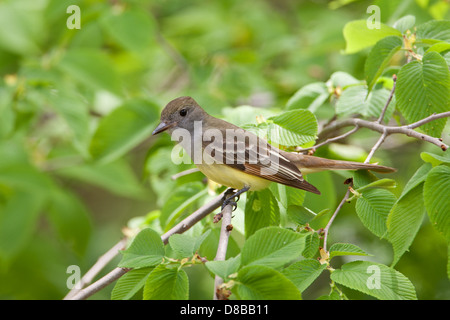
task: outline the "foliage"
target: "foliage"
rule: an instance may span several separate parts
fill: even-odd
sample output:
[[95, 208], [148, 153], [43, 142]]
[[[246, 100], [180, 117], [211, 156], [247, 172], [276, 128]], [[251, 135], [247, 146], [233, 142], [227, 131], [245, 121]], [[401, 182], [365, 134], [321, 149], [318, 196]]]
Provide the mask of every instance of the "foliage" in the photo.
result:
[[[218, 225], [208, 216], [184, 234], [172, 235], [165, 246], [160, 236], [224, 189], [196, 173], [171, 180], [172, 175], [193, 167], [189, 164], [175, 165], [169, 160], [173, 145], [168, 136], [148, 139], [162, 108], [171, 98], [191, 94], [208, 112], [248, 129], [289, 151], [310, 147], [323, 139], [321, 130], [333, 119], [343, 120], [355, 117], [368, 120], [379, 119], [394, 86], [392, 74], [397, 74], [395, 94], [382, 119], [382, 124], [410, 124], [434, 114], [450, 110], [450, 26], [446, 1], [412, 1], [409, 9], [398, 1], [374, 1], [381, 8], [382, 22], [379, 29], [367, 29], [366, 2], [333, 1], [328, 5], [313, 2], [275, 1], [114, 1], [8, 0], [0, 4], [0, 296], [7, 298], [62, 298], [66, 292], [66, 267], [75, 264], [87, 270], [118, 236], [124, 222], [134, 232], [117, 265], [132, 269], [117, 281], [111, 293], [111, 299], [170, 299], [211, 298], [213, 289], [209, 283], [206, 290], [190, 285], [193, 277], [206, 279], [216, 275], [224, 279], [223, 293], [235, 299], [337, 299], [374, 297], [380, 299], [448, 298], [449, 259], [445, 260], [450, 240], [449, 154], [432, 145], [396, 134], [378, 150], [374, 160], [400, 169], [396, 174], [383, 178], [366, 172], [322, 173], [308, 175], [308, 180], [322, 191], [322, 197], [273, 183], [268, 189], [243, 195], [235, 212], [226, 261], [214, 261], [219, 237]], [[368, 130], [316, 149], [316, 155], [362, 162], [380, 134]], [[329, 250], [324, 250], [323, 231], [347, 187], [341, 183], [348, 177], [354, 178], [351, 196], [332, 226]], [[421, 134], [449, 139], [445, 117], [427, 123], [417, 129]], [[66, 8], [73, 3], [81, 7], [81, 29], [68, 29]]]

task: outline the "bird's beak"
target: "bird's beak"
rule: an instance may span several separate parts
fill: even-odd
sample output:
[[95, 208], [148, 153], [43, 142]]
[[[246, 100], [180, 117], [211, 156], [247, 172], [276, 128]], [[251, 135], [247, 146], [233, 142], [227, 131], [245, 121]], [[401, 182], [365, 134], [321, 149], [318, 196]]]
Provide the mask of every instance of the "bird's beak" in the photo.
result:
[[168, 129], [176, 125], [177, 124], [176, 122], [166, 123], [162, 121], [155, 129], [152, 133], [152, 135], [155, 135], [167, 130]]

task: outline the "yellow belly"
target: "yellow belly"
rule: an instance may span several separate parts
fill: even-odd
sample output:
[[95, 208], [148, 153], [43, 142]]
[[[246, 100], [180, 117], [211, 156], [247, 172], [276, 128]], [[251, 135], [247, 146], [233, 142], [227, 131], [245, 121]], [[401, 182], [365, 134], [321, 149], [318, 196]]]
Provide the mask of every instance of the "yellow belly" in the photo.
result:
[[236, 189], [241, 189], [245, 187], [245, 186], [249, 186], [252, 191], [260, 190], [265, 188], [269, 186], [270, 181], [253, 175], [248, 174], [233, 168], [224, 164], [214, 164], [210, 165], [201, 164], [197, 165], [197, 166], [201, 172], [211, 180], [222, 185]]

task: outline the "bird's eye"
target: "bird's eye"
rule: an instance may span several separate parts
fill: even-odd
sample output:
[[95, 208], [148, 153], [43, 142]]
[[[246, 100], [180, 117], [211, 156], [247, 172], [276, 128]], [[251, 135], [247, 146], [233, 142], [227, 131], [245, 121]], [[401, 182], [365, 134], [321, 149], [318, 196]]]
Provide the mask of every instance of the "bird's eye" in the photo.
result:
[[179, 113], [180, 115], [184, 117], [185, 116], [187, 115], [187, 110], [185, 109], [181, 109]]

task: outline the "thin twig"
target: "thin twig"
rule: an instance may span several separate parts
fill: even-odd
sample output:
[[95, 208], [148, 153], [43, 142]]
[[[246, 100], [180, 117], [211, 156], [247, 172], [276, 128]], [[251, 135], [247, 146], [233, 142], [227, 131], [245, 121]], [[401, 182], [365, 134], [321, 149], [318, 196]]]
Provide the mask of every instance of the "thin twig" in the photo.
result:
[[[226, 191], [224, 192], [203, 206], [183, 220], [171, 229], [161, 236], [162, 243], [167, 244], [170, 236], [177, 233], [182, 233], [186, 231], [221, 205]], [[114, 281], [118, 279], [131, 269], [124, 268], [115, 268], [108, 274], [89, 286], [81, 290], [74, 296], [67, 298], [71, 300], [82, 300], [86, 299]]]
[[[214, 260], [217, 261], [224, 261], [226, 257], [228, 242], [231, 230], [230, 225], [231, 227], [232, 211], [232, 204], [227, 204], [222, 211], [222, 222], [220, 235], [218, 245], [216, 256]], [[222, 278], [216, 275], [215, 277], [214, 296], [214, 300], [221, 300], [223, 296], [221, 293], [220, 288], [224, 281]]]
[[349, 197], [350, 192], [352, 185], [352, 183], [350, 183], [350, 184], [346, 192], [346, 193], [338, 206], [323, 231], [324, 235], [323, 245], [323, 249], [326, 253], [327, 251], [327, 241], [329, 230], [332, 224], [338, 213], [341, 209], [343, 205], [347, 200]]
[[69, 299], [74, 296], [86, 285], [92, 282], [95, 277], [109, 262], [115, 258], [119, 251], [125, 248], [127, 240], [128, 239], [124, 237], [115, 245], [97, 260], [97, 262], [91, 267], [74, 287], [64, 298], [64, 300]]
[[385, 114], [392, 99], [393, 98], [396, 86], [397, 77], [394, 73], [393, 78], [393, 86], [390, 93], [389, 97], [384, 107], [383, 108], [381, 113], [380, 116], [376, 122], [379, 123], [380, 123], [383, 121]]
[[387, 136], [387, 133], [385, 132], [383, 132], [379, 139], [376, 143], [372, 148], [369, 154], [364, 162], [365, 163], [369, 163], [371, 159], [376, 151], [381, 145], [385, 140]]
[[330, 133], [342, 128], [350, 126], [356, 126], [369, 129], [383, 134], [385, 131], [387, 135], [396, 134], [402, 134], [421, 140], [434, 144], [443, 150], [447, 150], [449, 146], [442, 142], [442, 139], [434, 137], [412, 130], [422, 125], [441, 118], [450, 117], [450, 111], [441, 113], [435, 114], [409, 125], [399, 126], [389, 126], [378, 123], [356, 118], [347, 119], [333, 124], [324, 129], [320, 135], [325, 138]]
[[327, 139], [327, 140], [316, 145], [312, 147], [306, 148], [302, 148], [296, 151], [303, 151], [314, 150], [314, 151], [318, 148], [329, 143], [346, 138], [347, 137], [359, 130], [359, 127], [357, 126], [356, 125], [353, 129], [343, 134], [342, 135]]
[[181, 177], [194, 173], [199, 171], [199, 169], [197, 168], [190, 168], [192, 169], [185, 170], [171, 176], [171, 179], [174, 180], [175, 180]]

